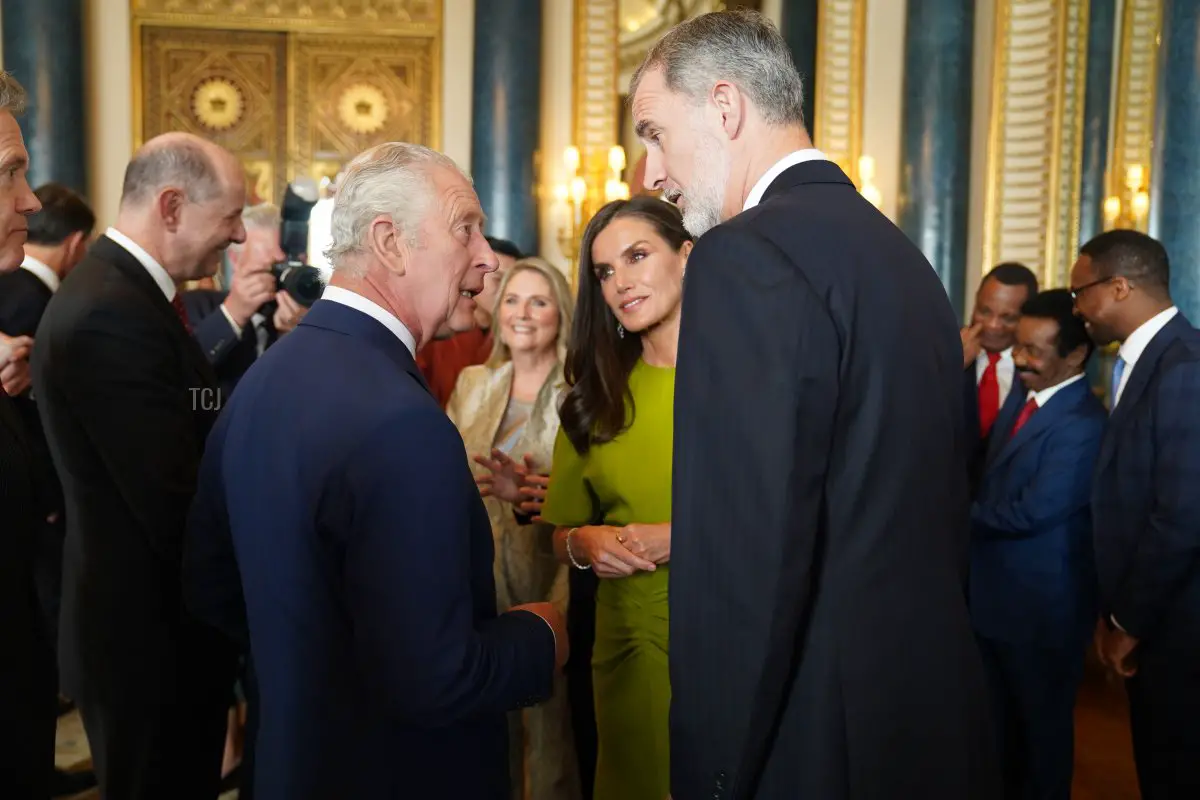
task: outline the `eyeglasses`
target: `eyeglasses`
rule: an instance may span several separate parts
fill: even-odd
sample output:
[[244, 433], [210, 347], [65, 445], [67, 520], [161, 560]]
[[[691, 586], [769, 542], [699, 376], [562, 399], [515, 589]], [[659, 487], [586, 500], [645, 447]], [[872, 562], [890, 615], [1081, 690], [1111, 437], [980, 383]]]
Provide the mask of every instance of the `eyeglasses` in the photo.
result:
[[1107, 283], [1114, 279], [1117, 276], [1111, 276], [1106, 278], [1101, 279], [1091, 282], [1079, 287], [1070, 289], [1070, 294], [1073, 300], [1077, 300], [1080, 294], [1091, 288]]

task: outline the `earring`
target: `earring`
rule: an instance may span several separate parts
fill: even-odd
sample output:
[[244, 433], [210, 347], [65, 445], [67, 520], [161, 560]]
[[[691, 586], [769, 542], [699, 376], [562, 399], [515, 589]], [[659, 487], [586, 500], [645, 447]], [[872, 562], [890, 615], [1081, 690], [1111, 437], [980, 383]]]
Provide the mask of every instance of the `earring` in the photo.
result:
[[623, 339], [625, 334], [625, 330], [622, 324], [618, 321], [617, 326], [618, 337]]

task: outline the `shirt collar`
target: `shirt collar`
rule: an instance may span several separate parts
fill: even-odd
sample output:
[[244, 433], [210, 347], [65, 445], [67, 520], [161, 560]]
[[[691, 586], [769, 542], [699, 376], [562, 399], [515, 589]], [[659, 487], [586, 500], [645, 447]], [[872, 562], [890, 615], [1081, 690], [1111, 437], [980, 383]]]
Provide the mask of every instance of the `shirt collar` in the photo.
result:
[[1129, 373], [1146, 348], [1157, 334], [1165, 327], [1178, 312], [1177, 307], [1172, 306], [1153, 317], [1137, 328], [1133, 333], [1129, 335], [1119, 348], [1119, 355], [1126, 365], [1125, 372]]
[[791, 167], [804, 162], [816, 160], [827, 160], [827, 158], [821, 151], [814, 148], [808, 148], [792, 152], [774, 164], [756, 183], [749, 194], [743, 206], [743, 212], [759, 204], [764, 194], [771, 184], [778, 176]]
[[176, 284], [161, 264], [149, 254], [146, 250], [124, 234], [110, 226], [106, 231], [105, 235], [125, 249], [143, 266], [163, 292], [169, 302], [173, 300], [177, 291]]
[[[1012, 362], [1012, 358], [1013, 348], [1011, 347], [1000, 352], [1000, 357], [997, 362], [999, 364]], [[977, 357], [977, 364], [986, 368], [989, 362], [988, 351], [981, 349]]]
[[366, 297], [338, 286], [326, 286], [323, 291], [322, 298], [357, 310], [377, 320], [391, 331], [406, 347], [415, 358], [416, 347], [415, 338], [406, 326], [392, 313]]
[[1085, 375], [1081, 373], [1044, 390], [1037, 392], [1029, 391], [1027, 398], [1036, 400], [1037, 408], [1043, 408], [1053, 396], [1063, 389], [1079, 381], [1084, 379]]
[[20, 267], [36, 276], [52, 293], [57, 291], [60, 285], [60, 280], [57, 274], [47, 265], [30, 255], [26, 254]]

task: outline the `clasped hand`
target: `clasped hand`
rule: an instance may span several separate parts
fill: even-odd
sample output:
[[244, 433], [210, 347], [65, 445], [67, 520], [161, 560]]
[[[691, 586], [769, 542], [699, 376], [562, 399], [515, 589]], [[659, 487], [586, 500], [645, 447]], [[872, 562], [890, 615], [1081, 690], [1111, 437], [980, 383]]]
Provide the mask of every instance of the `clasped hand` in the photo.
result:
[[621, 527], [603, 525], [582, 527], [570, 534], [571, 552], [584, 563], [590, 564], [599, 578], [616, 578], [629, 576], [638, 571], [656, 571], [657, 565], [669, 562], [671, 529], [670, 523], [654, 524], [632, 524]]
[[9, 396], [21, 395], [30, 385], [30, 367], [29, 358], [33, 344], [33, 339], [27, 336], [10, 337], [0, 333], [0, 385]]

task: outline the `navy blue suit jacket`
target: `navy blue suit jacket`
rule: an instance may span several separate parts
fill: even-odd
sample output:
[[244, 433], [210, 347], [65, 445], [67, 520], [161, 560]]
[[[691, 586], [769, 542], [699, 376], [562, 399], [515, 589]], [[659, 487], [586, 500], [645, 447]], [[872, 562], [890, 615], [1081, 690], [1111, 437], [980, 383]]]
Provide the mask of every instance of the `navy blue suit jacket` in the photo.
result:
[[[216, 374], [223, 398], [228, 398], [238, 382], [258, 357], [257, 346], [257, 335], [253, 323], [248, 321], [239, 336], [235, 334], [232, 327], [220, 309], [229, 292], [214, 290], [196, 289], [182, 293], [182, 298], [193, 328], [193, 335], [213, 367]], [[267, 347], [272, 346], [279, 337], [275, 330], [271, 313], [267, 314], [265, 324], [267, 332]]]
[[1012, 437], [1011, 432], [1028, 395], [1020, 386], [1015, 386], [993, 428], [986, 466], [971, 513], [972, 526], [970, 596], [972, 620], [978, 634], [1008, 643], [1070, 648], [1078, 656], [1094, 625], [1096, 610], [1095, 572], [1091, 541], [1091, 479], [1104, 431], [1106, 412], [1084, 379], [1060, 390]]
[[356, 310], [321, 299], [297, 329], [264, 354], [243, 378], [210, 436], [189, 528], [185, 561], [185, 595], [196, 614], [249, 645], [258, 679], [259, 725], [255, 746], [255, 800], [294, 798], [508, 798], [506, 711], [541, 701], [551, 694], [555, 638], [545, 621], [526, 612], [496, 615], [491, 526], [469, 469], [462, 439], [428, 390], [407, 348], [383, 324]]
[[1200, 650], [1200, 335], [1180, 313], [1153, 338], [1132, 369], [1119, 402], [1109, 420], [1093, 483], [1094, 541], [1104, 615], [1115, 617], [1118, 624], [1141, 642], [1140, 649], [1183, 649], [1194, 653]]

